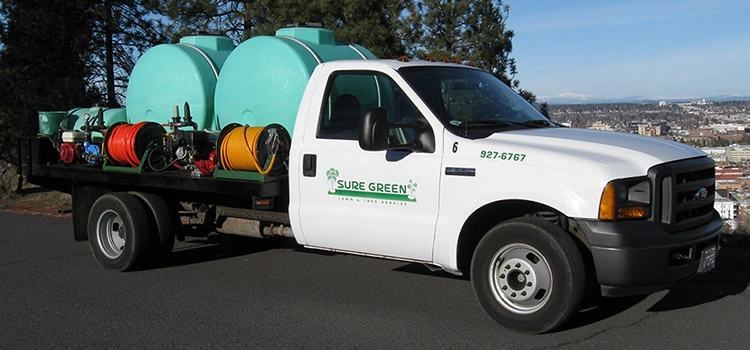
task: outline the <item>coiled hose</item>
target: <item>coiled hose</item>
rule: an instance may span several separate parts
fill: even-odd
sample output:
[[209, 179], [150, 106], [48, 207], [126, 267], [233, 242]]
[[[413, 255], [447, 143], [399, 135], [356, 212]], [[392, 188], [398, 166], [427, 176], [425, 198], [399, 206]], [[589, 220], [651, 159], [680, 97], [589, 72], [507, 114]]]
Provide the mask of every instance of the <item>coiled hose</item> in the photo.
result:
[[[270, 173], [274, 166], [279, 142], [277, 133], [275, 129], [264, 127], [237, 126], [226, 134], [221, 142], [219, 155], [222, 167], [226, 170], [245, 171], [255, 171], [263, 175]], [[261, 155], [261, 147], [264, 143], [267, 148], [267, 151], [272, 155], [265, 169], [261, 165], [259, 159]], [[259, 142], [265, 130], [268, 132], [268, 137], [265, 142]]]
[[115, 162], [123, 164], [128, 164], [133, 167], [138, 167], [140, 164], [140, 159], [151, 144], [162, 137], [164, 130], [159, 124], [145, 121], [135, 124], [125, 124], [127, 123], [113, 125], [109, 130], [105, 140], [106, 151], [109, 158]]

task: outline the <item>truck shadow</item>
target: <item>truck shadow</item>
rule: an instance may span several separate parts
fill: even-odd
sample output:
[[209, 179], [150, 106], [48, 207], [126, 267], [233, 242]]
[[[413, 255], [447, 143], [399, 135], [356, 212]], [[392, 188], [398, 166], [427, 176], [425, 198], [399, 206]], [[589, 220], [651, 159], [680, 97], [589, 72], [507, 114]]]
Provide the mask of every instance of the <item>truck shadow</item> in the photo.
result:
[[[715, 269], [704, 275], [700, 275], [669, 288], [666, 294], [646, 311], [650, 312], [661, 312], [688, 308], [715, 301], [728, 296], [740, 294], [747, 290], [750, 285], [750, 235], [729, 235], [724, 238]], [[649, 295], [643, 295], [615, 298], [602, 297], [598, 291], [598, 286], [592, 286], [586, 290], [580, 311], [567, 325], [553, 333], [561, 332], [587, 326], [613, 317], [634, 307], [644, 301]], [[469, 280], [468, 276], [456, 276], [443, 271], [432, 271], [422, 264], [409, 263], [392, 270], [394, 271], [450, 279]]]
[[[600, 297], [598, 286], [593, 285], [588, 287], [583, 298], [580, 312], [567, 324], [562, 328], [552, 333], [556, 333], [589, 325], [614, 316], [631, 308], [646, 299], [647, 295], [634, 296], [621, 298], [610, 298]], [[422, 264], [414, 263], [410, 263], [393, 269], [393, 271], [433, 277], [459, 280], [470, 281], [470, 277], [466, 275], [460, 276], [455, 275], [442, 271], [432, 271]]]
[[647, 298], [647, 295], [643, 295], [615, 298], [609, 298], [598, 295], [598, 291], [592, 291], [585, 294], [581, 309], [577, 315], [575, 315], [571, 321], [562, 328], [552, 333], [561, 332], [593, 324], [615, 316], [637, 305]]
[[164, 268], [181, 266], [231, 258], [239, 256], [254, 254], [270, 250], [281, 249], [293, 249], [299, 246], [292, 240], [280, 238], [278, 239], [257, 239], [244, 237], [224, 235], [211, 235], [204, 237], [187, 239], [184, 243], [178, 243], [167, 261], [155, 264], [152, 268]]
[[[688, 308], [718, 300], [728, 296], [740, 294], [747, 290], [750, 283], [750, 235], [730, 235], [725, 237], [715, 270], [671, 287], [666, 294], [646, 311], [651, 312], [661, 312]], [[277, 249], [285, 249], [300, 250], [310, 254], [335, 255], [339, 253], [302, 249], [292, 239], [252, 239], [240, 237], [219, 235], [211, 235], [203, 238], [193, 238], [174, 251], [168, 261], [154, 268], [174, 267], [225, 259]], [[555, 333], [587, 326], [615, 316], [630, 309], [644, 301], [649, 296], [645, 295], [617, 298], [606, 298], [598, 295], [598, 288], [592, 288], [585, 293], [581, 310], [566, 326]], [[432, 271], [422, 264], [408, 263], [392, 270], [397, 272], [468, 281], [468, 276], [456, 276], [443, 271]]]
[[409, 263], [400, 267], [393, 269], [393, 271], [420, 275], [437, 277], [441, 278], [445, 278], [470, 281], [467, 274], [460, 276], [448, 273], [442, 270], [431, 270], [426, 266], [422, 264], [416, 263]]
[[721, 250], [717, 259], [716, 268], [712, 271], [671, 287], [668, 293], [648, 310], [653, 312], [666, 311], [687, 308], [715, 301], [728, 296], [740, 294], [746, 290], [750, 284], [750, 235], [726, 235], [723, 240]]
[[[750, 236], [744, 235], [731, 235], [725, 237], [717, 262], [716, 269], [704, 275], [700, 275], [669, 288], [667, 293], [646, 311], [650, 312], [661, 312], [688, 308], [718, 300], [728, 296], [740, 294], [747, 290], [750, 283]], [[589, 291], [583, 302], [582, 309], [567, 326], [559, 331], [564, 331], [592, 324], [614, 316], [635, 306], [645, 300], [647, 295], [618, 298], [607, 298], [596, 295], [595, 291]]]

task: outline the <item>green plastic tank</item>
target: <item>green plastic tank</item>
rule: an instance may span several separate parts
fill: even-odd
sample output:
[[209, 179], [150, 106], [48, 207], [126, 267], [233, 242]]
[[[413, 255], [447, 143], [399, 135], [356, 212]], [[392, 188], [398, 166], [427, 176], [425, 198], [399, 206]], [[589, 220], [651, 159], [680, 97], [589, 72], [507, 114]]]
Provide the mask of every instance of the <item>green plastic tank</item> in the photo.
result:
[[215, 125], [213, 118], [215, 113], [213, 99], [217, 80], [221, 69], [234, 47], [232, 40], [225, 36], [198, 35], [185, 37], [176, 44], [161, 44], [150, 49], [137, 61], [130, 78], [126, 101], [127, 118], [130, 123], [137, 123], [143, 121], [151, 121], [165, 123], [172, 120], [173, 106], [179, 106], [181, 117], [184, 103], [189, 104], [193, 121], [197, 123], [198, 129], [212, 129]]
[[67, 113], [63, 111], [38, 111], [39, 133], [41, 135], [50, 135], [62, 128], [63, 129], [65, 128]]
[[290, 27], [278, 30], [275, 36], [261, 36], [252, 38], [239, 45], [228, 57], [221, 71], [215, 92], [215, 128], [219, 129], [232, 123], [254, 126], [264, 126], [275, 123], [281, 124], [292, 134], [298, 108], [305, 88], [314, 68], [320, 63], [334, 60], [355, 59], [375, 59], [375, 55], [358, 45], [335, 41], [334, 34], [332, 30], [316, 27]]

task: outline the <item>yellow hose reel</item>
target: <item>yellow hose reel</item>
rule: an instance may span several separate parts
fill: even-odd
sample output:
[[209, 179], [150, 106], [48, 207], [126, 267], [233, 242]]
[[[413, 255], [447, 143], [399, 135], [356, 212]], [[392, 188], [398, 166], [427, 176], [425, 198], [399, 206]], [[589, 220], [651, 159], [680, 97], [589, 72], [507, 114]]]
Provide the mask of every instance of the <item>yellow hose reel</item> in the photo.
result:
[[278, 170], [283, 167], [288, 155], [291, 138], [287, 130], [279, 124], [271, 124], [265, 127], [255, 126], [244, 126], [234, 123], [223, 128], [219, 136], [216, 149], [220, 167], [224, 170], [257, 172], [264, 176], [274, 170]]

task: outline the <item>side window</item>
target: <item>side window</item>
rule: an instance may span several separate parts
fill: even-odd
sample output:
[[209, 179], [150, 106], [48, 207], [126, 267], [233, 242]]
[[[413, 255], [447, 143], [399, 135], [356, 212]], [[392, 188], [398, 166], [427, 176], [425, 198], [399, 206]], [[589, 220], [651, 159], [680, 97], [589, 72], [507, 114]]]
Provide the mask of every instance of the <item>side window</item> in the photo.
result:
[[[363, 115], [371, 108], [378, 107], [386, 109], [390, 123], [405, 124], [411, 123], [422, 116], [417, 109], [398, 86], [388, 77], [379, 73], [357, 72], [338, 73], [332, 77], [327, 88], [319, 123], [317, 137], [323, 139], [357, 140], [359, 123]], [[390, 133], [390, 137], [395, 144], [408, 144], [415, 139], [413, 130], [406, 128], [393, 128]]]
[[[410, 125], [422, 117], [421, 114], [413, 103], [403, 92], [398, 86], [394, 85], [393, 93], [394, 107], [389, 111], [388, 116], [389, 122], [404, 125]], [[394, 145], [406, 145], [412, 143], [416, 137], [414, 128], [408, 127], [399, 127], [390, 130], [389, 139], [389, 144]]]

